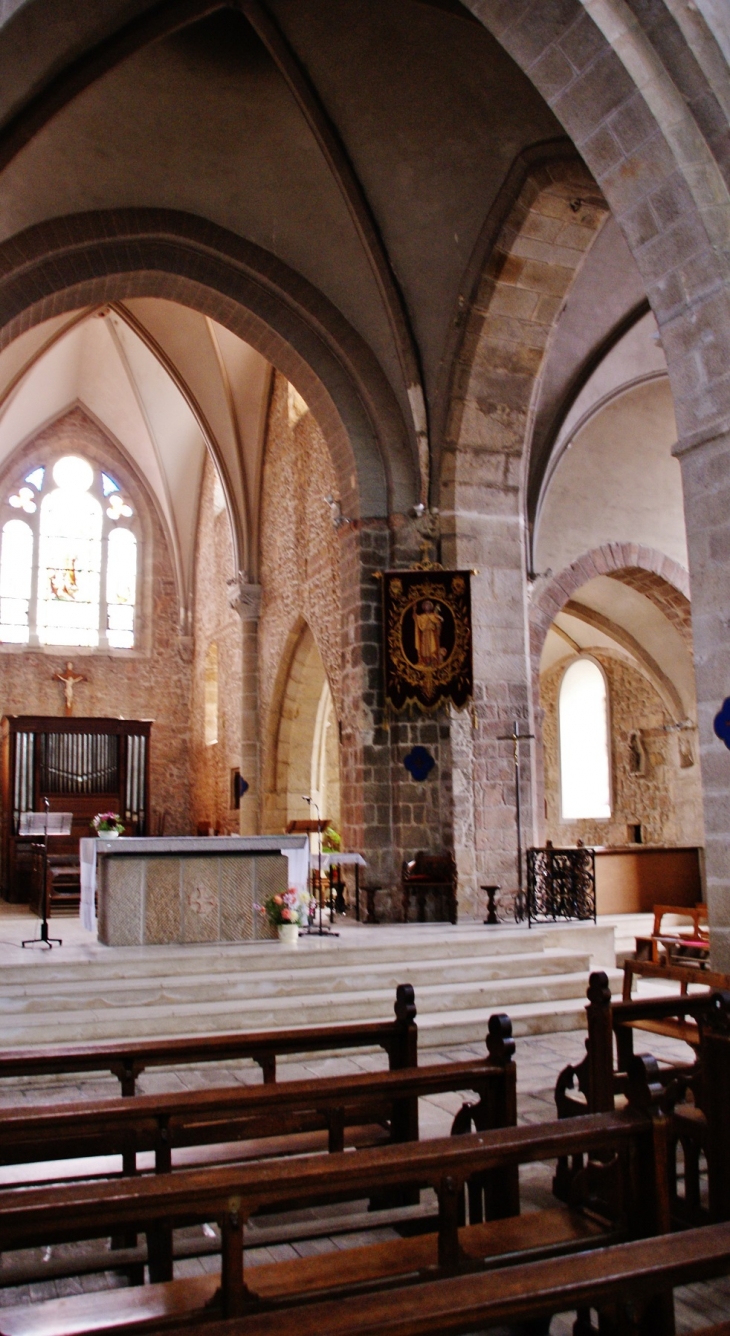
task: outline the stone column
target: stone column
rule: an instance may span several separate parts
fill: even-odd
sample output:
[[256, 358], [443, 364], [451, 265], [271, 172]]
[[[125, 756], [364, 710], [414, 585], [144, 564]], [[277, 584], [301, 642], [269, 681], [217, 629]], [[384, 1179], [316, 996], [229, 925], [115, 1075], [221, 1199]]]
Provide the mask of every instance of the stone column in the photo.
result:
[[255, 835], [261, 832], [261, 794], [258, 672], [258, 632], [261, 601], [261, 585], [247, 583], [244, 574], [228, 583], [230, 604], [238, 613], [241, 619], [242, 675], [241, 726], [241, 775], [250, 786], [241, 800], [239, 818], [240, 835]]
[[712, 721], [730, 690], [730, 431], [685, 449], [681, 442], [675, 450], [682, 468], [692, 601], [692, 616], [706, 848], [706, 887], [711, 935], [711, 955], [714, 968], [730, 972], [730, 752], [714, 734]]
[[[386, 888], [377, 903], [382, 916], [397, 920], [400, 913], [400, 877], [402, 861], [420, 850], [439, 852], [453, 847], [451, 792], [451, 723], [443, 714], [433, 717], [406, 713], [388, 718], [384, 710], [381, 586], [374, 573], [392, 567], [409, 567], [418, 556], [418, 534], [405, 517], [395, 516], [390, 521], [374, 520], [354, 523], [340, 528], [343, 614], [343, 707], [341, 760], [343, 831], [346, 847], [363, 853], [368, 865], [363, 883]], [[402, 762], [416, 744], [426, 746], [437, 763], [426, 781], [414, 781]]]
[[[474, 711], [452, 720], [454, 835], [463, 907], [482, 919], [485, 899], [481, 884], [501, 884], [501, 917], [509, 913], [517, 880], [513, 745], [498, 738], [511, 732], [516, 719], [522, 732], [532, 732], [526, 605], [525, 547], [517, 481], [520, 459], [501, 456], [500, 486], [480, 481], [486, 472], [484, 459], [476, 456], [474, 486], [465, 488], [469, 506], [442, 512], [442, 556], [445, 565], [477, 570], [472, 579], [474, 678]], [[521, 772], [522, 848], [534, 842], [531, 774], [534, 762], [531, 744], [520, 745]]]

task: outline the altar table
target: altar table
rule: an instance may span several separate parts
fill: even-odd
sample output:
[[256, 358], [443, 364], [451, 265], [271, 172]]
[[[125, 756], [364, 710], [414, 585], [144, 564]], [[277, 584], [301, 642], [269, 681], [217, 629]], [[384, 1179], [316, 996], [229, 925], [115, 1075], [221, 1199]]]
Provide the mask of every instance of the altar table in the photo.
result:
[[217, 942], [236, 942], [266, 939], [274, 935], [259, 909], [267, 898], [292, 886], [305, 890], [309, 858], [307, 836], [248, 836], [81, 839], [81, 921], [88, 930], [95, 927], [94, 907], [97, 887], [99, 907], [98, 940], [109, 946]]

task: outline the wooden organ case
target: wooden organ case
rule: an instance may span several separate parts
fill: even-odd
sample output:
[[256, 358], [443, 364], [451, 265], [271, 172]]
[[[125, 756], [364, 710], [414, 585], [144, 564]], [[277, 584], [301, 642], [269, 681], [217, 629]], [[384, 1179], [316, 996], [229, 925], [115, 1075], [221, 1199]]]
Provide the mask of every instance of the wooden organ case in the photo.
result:
[[36, 846], [29, 838], [18, 835], [22, 813], [43, 810], [46, 797], [51, 812], [70, 811], [73, 815], [72, 835], [53, 838], [48, 852], [60, 860], [78, 862], [79, 839], [90, 834], [90, 822], [97, 813], [110, 810], [120, 814], [127, 835], [147, 835], [149, 817], [149, 754], [151, 722], [108, 718], [73, 718], [30, 715], [2, 717], [0, 792], [2, 804], [1, 872], [3, 897], [15, 903], [32, 901], [37, 895], [35, 867], [37, 863]]

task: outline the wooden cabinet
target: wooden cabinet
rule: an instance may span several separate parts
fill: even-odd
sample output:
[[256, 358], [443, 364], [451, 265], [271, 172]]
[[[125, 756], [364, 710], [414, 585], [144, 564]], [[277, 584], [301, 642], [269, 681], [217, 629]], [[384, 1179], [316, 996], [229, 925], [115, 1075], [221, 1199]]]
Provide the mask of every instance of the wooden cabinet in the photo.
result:
[[596, 897], [598, 914], [651, 913], [655, 904], [689, 907], [702, 900], [701, 849], [697, 847], [659, 847], [638, 845], [634, 846], [595, 848]]

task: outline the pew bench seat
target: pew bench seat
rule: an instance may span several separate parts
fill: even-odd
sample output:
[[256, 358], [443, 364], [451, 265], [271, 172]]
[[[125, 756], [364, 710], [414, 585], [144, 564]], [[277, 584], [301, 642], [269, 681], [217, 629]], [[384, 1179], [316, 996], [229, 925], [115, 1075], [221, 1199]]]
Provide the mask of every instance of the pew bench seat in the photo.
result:
[[[94, 1292], [0, 1309], [0, 1336], [75, 1336], [102, 1331], [161, 1331], [176, 1322], [202, 1320], [204, 1310], [213, 1306], [221, 1277], [217, 1273], [154, 1284]], [[438, 1276], [438, 1234], [427, 1233], [284, 1261], [247, 1266], [247, 1286], [264, 1302], [296, 1301], [334, 1292], [341, 1294], [401, 1282], [411, 1276]], [[460, 1228], [458, 1241], [465, 1257], [477, 1268], [514, 1263], [604, 1246], [617, 1238], [581, 1212], [558, 1207]]]
[[[174, 1147], [171, 1154], [172, 1169], [184, 1169], [326, 1152], [328, 1148], [328, 1132], [323, 1130], [206, 1145]], [[122, 1155], [99, 1155], [95, 1156], [32, 1162], [27, 1164], [0, 1165], [0, 1189], [81, 1180], [105, 1179], [123, 1175]], [[344, 1144], [347, 1149], [361, 1149], [389, 1144], [390, 1138], [389, 1129], [380, 1123], [345, 1128]], [[155, 1173], [155, 1152], [139, 1151], [136, 1158], [137, 1173]]]
[[667, 1037], [687, 1043], [696, 1050], [700, 1045], [700, 1031], [698, 1026], [693, 1020], [668, 1019], [650, 1019], [621, 1022], [628, 1027]]

